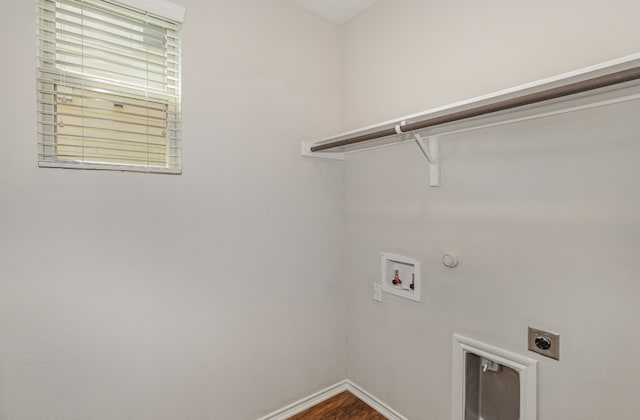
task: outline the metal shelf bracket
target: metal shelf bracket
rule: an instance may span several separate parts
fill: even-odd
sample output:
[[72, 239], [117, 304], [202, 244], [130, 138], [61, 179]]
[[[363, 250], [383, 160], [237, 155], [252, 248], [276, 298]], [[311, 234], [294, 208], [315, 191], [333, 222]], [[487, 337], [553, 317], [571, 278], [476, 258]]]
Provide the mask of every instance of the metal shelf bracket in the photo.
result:
[[436, 135], [427, 137], [427, 144], [425, 144], [425, 140], [419, 133], [413, 133], [415, 142], [426, 158], [429, 164], [429, 180], [431, 188], [440, 186], [440, 173], [439, 150], [440, 137]]

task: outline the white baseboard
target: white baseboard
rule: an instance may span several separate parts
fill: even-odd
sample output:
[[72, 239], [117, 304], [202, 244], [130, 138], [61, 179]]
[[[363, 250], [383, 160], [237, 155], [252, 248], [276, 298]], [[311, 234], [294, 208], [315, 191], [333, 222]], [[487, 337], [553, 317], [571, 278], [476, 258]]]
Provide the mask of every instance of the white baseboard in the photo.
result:
[[344, 380], [295, 402], [272, 413], [256, 420], [285, 420], [334, 396], [344, 391], [349, 391], [368, 405], [390, 420], [408, 420], [386, 404], [366, 391], [358, 385], [348, 380]]
[[256, 420], [285, 420], [334, 396], [346, 390], [348, 381], [344, 380], [340, 382], [299, 400], [272, 413], [258, 419]]
[[368, 392], [358, 385], [350, 381], [347, 381], [347, 390], [384, 416], [389, 420], [409, 420], [403, 416], [388, 405]]

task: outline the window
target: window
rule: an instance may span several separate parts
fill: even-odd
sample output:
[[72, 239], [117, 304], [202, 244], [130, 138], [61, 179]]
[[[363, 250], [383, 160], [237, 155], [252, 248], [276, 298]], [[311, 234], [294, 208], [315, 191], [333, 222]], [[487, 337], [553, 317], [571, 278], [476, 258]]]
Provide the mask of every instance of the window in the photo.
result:
[[185, 10], [164, 0], [123, 0], [119, 2], [108, 0], [38, 0], [38, 128], [39, 166], [96, 169], [108, 169], [181, 174], [180, 41], [181, 22]]

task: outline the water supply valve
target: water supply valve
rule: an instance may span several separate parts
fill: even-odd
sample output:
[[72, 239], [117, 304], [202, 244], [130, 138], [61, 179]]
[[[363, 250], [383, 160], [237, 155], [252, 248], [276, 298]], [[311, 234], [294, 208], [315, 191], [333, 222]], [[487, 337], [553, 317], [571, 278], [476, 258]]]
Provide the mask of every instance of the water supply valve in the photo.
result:
[[399, 270], [396, 269], [395, 272], [393, 280], [392, 278], [392, 283], [394, 286], [398, 286], [398, 287], [402, 285], [402, 281], [399, 277]]

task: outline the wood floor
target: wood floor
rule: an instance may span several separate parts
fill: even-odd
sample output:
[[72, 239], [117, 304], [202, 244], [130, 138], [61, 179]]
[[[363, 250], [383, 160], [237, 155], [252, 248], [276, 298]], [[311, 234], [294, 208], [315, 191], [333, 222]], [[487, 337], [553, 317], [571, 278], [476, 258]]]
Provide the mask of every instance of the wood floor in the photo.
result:
[[387, 419], [348, 391], [345, 391], [337, 395], [288, 419], [289, 420], [385, 420]]

